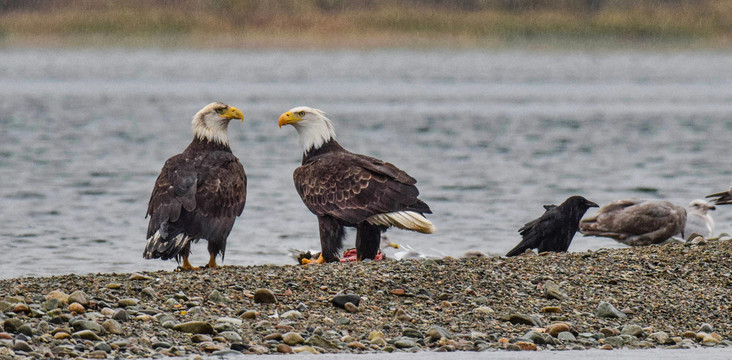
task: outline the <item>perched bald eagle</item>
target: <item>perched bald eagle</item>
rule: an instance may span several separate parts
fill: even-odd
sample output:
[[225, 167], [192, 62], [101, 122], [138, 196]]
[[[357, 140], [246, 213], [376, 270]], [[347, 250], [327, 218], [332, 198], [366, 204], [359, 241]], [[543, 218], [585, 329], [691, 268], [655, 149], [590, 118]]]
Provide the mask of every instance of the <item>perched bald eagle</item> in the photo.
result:
[[193, 140], [183, 152], [168, 159], [156, 181], [150, 199], [146, 216], [150, 216], [147, 234], [147, 244], [143, 254], [145, 259], [160, 258], [164, 260], [174, 258], [180, 263], [181, 257], [183, 262], [181, 270], [194, 270], [188, 259], [190, 252], [191, 243], [203, 239], [207, 240], [210, 257], [207, 267], [213, 268], [217, 266], [215, 258], [219, 254], [224, 257], [227, 239], [235, 220], [242, 212], [245, 205], [247, 179], [243, 166], [230, 150], [227, 134], [228, 123], [233, 119], [244, 120], [240, 109], [215, 101], [199, 111], [192, 119]]
[[417, 198], [419, 191], [415, 185], [416, 180], [392, 164], [370, 157], [349, 152], [337, 142], [332, 123], [322, 111], [306, 107], [297, 107], [279, 116], [279, 126], [293, 125], [297, 131], [303, 152], [302, 165], [295, 170], [293, 175], [296, 189], [308, 209], [318, 216], [321, 246], [321, 256], [316, 262], [339, 262], [338, 253], [342, 247], [345, 226], [357, 228], [356, 243], [357, 260], [373, 259], [379, 250], [381, 233], [392, 226], [424, 233], [433, 233], [436, 227], [423, 215], [431, 213], [429, 206]]

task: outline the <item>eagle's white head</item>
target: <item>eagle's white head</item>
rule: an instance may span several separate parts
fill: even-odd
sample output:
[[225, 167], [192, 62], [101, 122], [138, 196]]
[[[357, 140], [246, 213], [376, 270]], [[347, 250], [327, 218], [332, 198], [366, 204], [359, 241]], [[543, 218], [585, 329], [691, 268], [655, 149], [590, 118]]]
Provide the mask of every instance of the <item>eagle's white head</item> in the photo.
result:
[[192, 126], [194, 136], [202, 140], [206, 140], [224, 145], [228, 145], [228, 141], [227, 130], [229, 122], [233, 119], [240, 119], [243, 123], [243, 114], [239, 109], [220, 102], [214, 102], [204, 107], [193, 117]]
[[299, 142], [304, 152], [306, 153], [314, 149], [318, 149], [327, 142], [336, 138], [336, 135], [332, 124], [323, 111], [304, 106], [301, 106], [293, 108], [279, 117], [279, 128], [287, 124], [294, 126], [298, 133]]

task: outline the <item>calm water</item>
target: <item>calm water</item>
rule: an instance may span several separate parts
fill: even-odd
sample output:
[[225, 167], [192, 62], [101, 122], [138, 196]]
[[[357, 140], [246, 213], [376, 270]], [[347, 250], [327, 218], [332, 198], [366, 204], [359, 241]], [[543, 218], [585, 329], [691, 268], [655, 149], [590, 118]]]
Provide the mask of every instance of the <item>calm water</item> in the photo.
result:
[[[388, 160], [417, 177], [422, 199], [431, 205], [438, 232], [430, 236], [392, 229], [389, 239], [431, 253], [458, 256], [470, 249], [502, 255], [519, 241], [516, 229], [543, 212], [542, 204], [557, 203], [576, 193], [601, 204], [627, 197], [663, 198], [685, 205], [691, 200], [727, 188], [732, 177], [728, 148], [732, 137], [732, 52], [536, 52], [515, 50], [493, 51], [334, 51], [300, 52], [267, 51], [57, 50], [0, 50], [0, 265], [0, 277], [99, 272], [122, 272], [174, 268], [176, 263], [142, 259], [147, 222], [144, 216], [152, 185], [165, 159], [183, 150], [191, 138], [190, 117], [203, 106], [218, 99], [244, 110], [245, 124], [232, 123], [229, 129], [233, 150], [245, 166], [250, 181], [247, 205], [231, 234], [224, 264], [292, 264], [288, 248], [318, 248], [317, 222], [297, 197], [291, 177], [301, 158], [294, 128], [277, 129], [277, 115], [296, 105], [309, 105], [326, 111], [334, 122], [341, 144], [352, 150]], [[569, 251], [619, 246], [612, 240], [576, 237]], [[721, 208], [714, 214], [719, 231], [732, 232], [732, 208]], [[193, 264], [208, 260], [204, 243], [194, 246]], [[355, 233], [351, 232], [345, 246], [353, 246]]]

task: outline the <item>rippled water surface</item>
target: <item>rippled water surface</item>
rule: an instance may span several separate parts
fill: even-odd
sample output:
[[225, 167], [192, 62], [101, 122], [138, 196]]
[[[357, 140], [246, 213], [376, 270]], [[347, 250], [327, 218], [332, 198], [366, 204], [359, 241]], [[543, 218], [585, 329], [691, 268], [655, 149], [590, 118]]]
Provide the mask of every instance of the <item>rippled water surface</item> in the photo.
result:
[[[388, 231], [389, 239], [429, 253], [458, 256], [471, 249], [502, 255], [518, 242], [517, 228], [543, 213], [542, 204], [557, 203], [576, 193], [601, 204], [627, 197], [663, 198], [685, 205], [691, 200], [727, 188], [732, 177], [729, 155], [732, 136], [732, 52], [672, 52], [434, 51], [213, 51], [0, 49], [0, 245], [2, 249], [0, 277], [99, 272], [121, 272], [174, 268], [176, 263], [142, 259], [147, 222], [144, 216], [152, 185], [165, 159], [184, 150], [191, 138], [190, 119], [198, 109], [217, 99], [243, 109], [245, 124], [232, 123], [229, 129], [233, 150], [245, 166], [250, 181], [247, 205], [230, 236], [224, 264], [292, 264], [288, 249], [318, 248], [317, 222], [295, 193], [291, 175], [302, 158], [293, 127], [277, 128], [277, 115], [298, 104], [324, 109], [335, 123], [340, 143], [351, 150], [388, 160], [417, 177], [422, 199], [432, 206], [437, 234], [425, 235], [397, 230]], [[619, 246], [612, 240], [576, 236], [569, 251]], [[732, 232], [732, 208], [721, 207], [715, 214], [718, 231]], [[194, 246], [193, 264], [208, 261], [204, 243]], [[345, 246], [353, 246], [355, 233], [350, 231]]]

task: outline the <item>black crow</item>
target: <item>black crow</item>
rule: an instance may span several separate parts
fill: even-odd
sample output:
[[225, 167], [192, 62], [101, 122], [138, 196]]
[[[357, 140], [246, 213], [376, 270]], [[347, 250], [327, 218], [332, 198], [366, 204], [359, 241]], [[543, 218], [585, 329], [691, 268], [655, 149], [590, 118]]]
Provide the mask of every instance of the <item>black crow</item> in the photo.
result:
[[686, 221], [686, 210], [682, 207], [668, 201], [656, 200], [625, 199], [612, 202], [602, 207], [595, 216], [582, 220], [580, 224], [580, 231], [587, 236], [609, 237], [630, 246], [641, 246], [661, 243], [679, 233], [683, 234]]
[[596, 203], [590, 201], [581, 196], [571, 196], [559, 206], [551, 205], [544, 205], [545, 213], [537, 219], [527, 223], [518, 230], [522, 237], [522, 241], [514, 248], [507, 253], [506, 256], [515, 256], [525, 252], [526, 249], [537, 249], [538, 252], [544, 252], [548, 251], [557, 252], [566, 252], [577, 230], [581, 218], [590, 207], [599, 207]]

